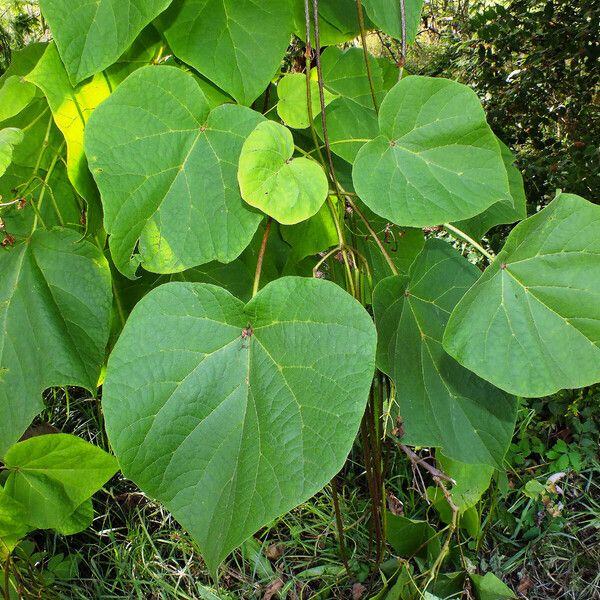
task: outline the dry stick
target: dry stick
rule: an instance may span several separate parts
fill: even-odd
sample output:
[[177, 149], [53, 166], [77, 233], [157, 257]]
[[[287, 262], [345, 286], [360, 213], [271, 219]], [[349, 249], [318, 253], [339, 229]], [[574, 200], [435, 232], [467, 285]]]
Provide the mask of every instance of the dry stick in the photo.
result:
[[9, 553], [5, 564], [4, 571], [4, 575], [3, 596], [4, 600], [10, 600], [10, 555]]
[[373, 502], [374, 514], [376, 519], [375, 526], [377, 547], [376, 550], [376, 565], [380, 564], [384, 543], [384, 534], [382, 530], [382, 522], [381, 518], [383, 503], [382, 489], [383, 483], [383, 479], [381, 471], [381, 456], [378, 444], [379, 441], [375, 429], [374, 396], [372, 385], [372, 392], [369, 398], [367, 409], [367, 429], [370, 445], [371, 469], [375, 493], [373, 497]]
[[[313, 116], [310, 72], [311, 68], [310, 18], [309, 0], [304, 0], [305, 16], [306, 45], [305, 52], [305, 69], [307, 112], [311, 134], [319, 162], [328, 173], [327, 165], [324, 159], [313, 122]], [[338, 216], [331, 200], [328, 195], [327, 201], [336, 229], [340, 250], [344, 259], [345, 271], [350, 288], [351, 295], [355, 296], [355, 287], [352, 278], [349, 263], [344, 249], [346, 245], [343, 230], [340, 226]], [[337, 191], [337, 184], [334, 172], [330, 171], [329, 176]], [[319, 50], [317, 46], [317, 55]], [[339, 190], [337, 193], [339, 199]], [[315, 40], [319, 39], [315, 36]]]
[[432, 567], [430, 576], [424, 588], [425, 590], [435, 578], [449, 549], [450, 541], [456, 530], [458, 518], [459, 509], [453, 501], [452, 496], [446, 487], [445, 482], [449, 482], [455, 485], [455, 481], [444, 473], [418, 456], [409, 448], [398, 441], [396, 442], [401, 449], [409, 458], [414, 468], [422, 467], [430, 473], [437, 486], [442, 492], [451, 509], [452, 513], [451, 523], [448, 528], [448, 535], [441, 550]]
[[[311, 89], [310, 84], [310, 67], [311, 55], [310, 32], [310, 19], [309, 0], [304, 0], [306, 35], [306, 50], [305, 54], [306, 64], [306, 79], [307, 109], [312, 137], [320, 160], [324, 164], [313, 122]], [[348, 563], [342, 517], [339, 508], [337, 492], [337, 483], [334, 478], [331, 483], [335, 510], [341, 558], [348, 577], [352, 579], [352, 574]], [[354, 294], [354, 284], [352, 280], [350, 268], [344, 248], [345, 242], [342, 228], [338, 228], [339, 241], [344, 259], [347, 274]], [[318, 6], [318, 0], [314, 0], [315, 40], [317, 58], [319, 56]], [[319, 88], [323, 121], [325, 112], [320, 66], [320, 57], [317, 61], [319, 77]], [[330, 176], [335, 186], [336, 182], [332, 161], [330, 161], [331, 172]], [[333, 218], [337, 222], [337, 215], [332, 214]], [[334, 207], [330, 204], [333, 213]], [[329, 155], [330, 149], [327, 147]], [[327, 142], [325, 137], [326, 147]]]
[[356, 1], [358, 20], [359, 24], [361, 41], [363, 49], [363, 52], [372, 99], [375, 111], [377, 114], [379, 109], [377, 101], [373, 78], [371, 67], [369, 60], [369, 55], [366, 43], [365, 25], [362, 5], [361, 0]]
[[348, 561], [345, 543], [344, 528], [342, 517], [339, 504], [339, 497], [337, 487], [336, 475], [331, 481], [332, 497], [336, 523], [336, 527], [338, 531], [340, 548], [340, 554], [344, 567], [349, 578], [353, 577], [352, 576]]
[[394, 53], [393, 52], [390, 47], [389, 42], [386, 43], [383, 38], [380, 31], [378, 29], [376, 32], [379, 39], [383, 47], [385, 47], [388, 52], [389, 53], [392, 60], [396, 65], [398, 64], [398, 60]]
[[371, 236], [373, 237], [392, 272], [395, 276], [399, 274], [398, 270], [396, 266], [383, 245], [377, 234], [366, 217], [350, 197], [346, 196], [346, 200], [354, 211], [356, 212], [364, 223]]
[[434, 479], [437, 479], [449, 482], [455, 485], [457, 482], [416, 454], [412, 449], [398, 441], [396, 441], [401, 450], [407, 455], [413, 465], [422, 467], [430, 473]]
[[[326, 119], [326, 114], [324, 90], [324, 84], [321, 65], [320, 48], [319, 18], [318, 11], [318, 0], [313, 0], [313, 13], [314, 27], [315, 49], [315, 56], [318, 78], [319, 97], [321, 113], [321, 120], [323, 132], [323, 137], [330, 173], [330, 177], [340, 199], [339, 186], [335, 174], [335, 170], [329, 140]], [[350, 286], [352, 295], [356, 297], [356, 291], [348, 258], [346, 246], [344, 241], [342, 252], [342, 256]], [[307, 94], [307, 98], [310, 102], [310, 88], [308, 88]], [[305, 0], [305, 11], [308, 7], [307, 0]], [[308, 28], [307, 39], [309, 39], [308, 34], [310, 30]], [[307, 20], [309, 25], [310, 16]], [[306, 75], [308, 80], [309, 74]], [[307, 86], [311, 85], [308, 82]]]
[[258, 291], [263, 261], [267, 243], [270, 230], [272, 222], [272, 218], [268, 217], [257, 261], [252, 293], [252, 298], [256, 295]]
[[452, 496], [439, 476], [432, 477], [441, 490], [452, 511], [451, 523], [450, 523], [446, 539], [431, 569], [431, 573], [425, 586], [425, 590], [436, 577], [449, 550], [450, 542], [457, 528], [459, 509], [453, 501]]

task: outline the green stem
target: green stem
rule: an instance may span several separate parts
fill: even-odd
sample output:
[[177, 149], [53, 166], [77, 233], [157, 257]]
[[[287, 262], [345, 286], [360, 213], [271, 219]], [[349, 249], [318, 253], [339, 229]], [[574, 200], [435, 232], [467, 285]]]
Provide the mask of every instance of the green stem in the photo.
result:
[[360, 31], [360, 34], [367, 74], [373, 104], [376, 114], [379, 110], [375, 89], [371, 66], [369, 59], [369, 55], [366, 42], [366, 37], [363, 10], [361, 0], [356, 0], [357, 12]]
[[399, 271], [383, 245], [377, 234], [366, 217], [351, 198], [347, 197], [347, 201], [353, 209], [359, 216], [365, 225], [370, 234], [373, 238], [378, 246], [393, 274], [398, 276]]
[[406, 35], [406, 13], [405, 0], [399, 0], [400, 9], [401, 17], [401, 32], [402, 36], [401, 43], [401, 54], [399, 62], [399, 75], [398, 80], [400, 81], [403, 76], [403, 69], [405, 64], [406, 58], [406, 48], [407, 44]]
[[256, 295], [258, 291], [264, 256], [272, 222], [272, 217], [268, 217], [265, 228], [261, 245], [258, 256], [254, 280], [252, 294], [252, 298]]
[[[46, 190], [49, 186], [49, 180], [59, 159], [59, 154], [65, 142], [62, 143], [57, 153], [53, 158], [49, 166], [45, 176], [42, 181], [42, 187], [35, 212], [35, 215], [31, 232], [32, 234], [37, 226], [38, 218], [42, 223], [45, 229], [46, 226], [41, 216], [41, 209]], [[64, 223], [53, 194], [50, 195], [53, 202], [53, 206], [58, 217], [59, 222], [64, 226]]]
[[122, 302], [118, 288], [116, 284], [116, 280], [113, 278], [112, 282], [113, 295], [122, 329], [125, 325], [126, 321], [126, 317]]
[[491, 262], [494, 260], [494, 256], [492, 255], [486, 250], [477, 242], [463, 231], [448, 223], [442, 225], [447, 230], [461, 238], [475, 248]]

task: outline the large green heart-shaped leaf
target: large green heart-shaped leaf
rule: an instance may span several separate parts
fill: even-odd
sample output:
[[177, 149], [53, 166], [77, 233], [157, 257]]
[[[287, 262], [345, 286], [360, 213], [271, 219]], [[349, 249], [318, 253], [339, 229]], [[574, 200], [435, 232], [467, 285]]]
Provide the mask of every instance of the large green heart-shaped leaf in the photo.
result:
[[416, 76], [409, 76], [397, 83], [387, 95], [381, 105], [379, 115], [379, 136], [361, 148], [354, 162], [353, 179], [356, 191], [363, 201], [377, 214], [399, 225], [422, 227], [469, 218], [483, 211], [494, 203], [510, 198], [508, 178], [497, 139], [487, 124], [479, 99], [469, 87], [449, 80]]
[[24, 138], [24, 134], [22, 130], [12, 127], [0, 129], [0, 176], [3, 176], [12, 161], [14, 147], [22, 142]]
[[144, 27], [163, 11], [169, 5], [171, 0], [97, 0], [39, 0], [42, 12], [51, 29], [61, 57], [72, 83], [76, 84], [106, 68], [113, 63], [124, 53]]
[[314, 160], [302, 157], [293, 159], [294, 149], [294, 139], [289, 129], [273, 121], [262, 121], [252, 132], [243, 144], [239, 160], [238, 179], [242, 196], [247, 203], [261, 210], [283, 224], [294, 224], [307, 219], [316, 214], [327, 198], [328, 190], [328, 180], [321, 166]]
[[136, 305], [109, 360], [103, 396], [107, 432], [124, 472], [148, 494], [161, 500], [196, 540], [212, 573], [223, 558], [257, 529], [302, 502], [321, 489], [342, 466], [352, 444], [364, 410], [374, 368], [375, 330], [368, 313], [350, 296], [334, 284], [325, 280], [285, 277], [267, 285], [246, 305], [223, 289], [206, 284], [170, 283], [153, 290]]
[[70, 521], [74, 512], [97, 491], [114, 475], [118, 468], [116, 459], [105, 451], [75, 436], [66, 434], [50, 434], [30, 438], [14, 445], [5, 453], [3, 463], [9, 473], [5, 486], [5, 492], [24, 507], [24, 520], [32, 528], [52, 529], [61, 528]]
[[109, 333], [109, 323], [112, 297], [109, 267], [101, 251], [87, 241], [81, 241], [78, 233], [68, 230], [46, 231], [38, 228], [29, 240], [0, 254], [0, 321], [2, 327], [0, 334], [0, 457], [20, 437], [32, 420], [43, 408], [41, 394], [47, 387], [63, 385], [77, 385], [95, 392]]
[[[390, 36], [399, 40], [402, 38], [402, 17], [400, 5], [400, 1], [390, 0], [361, 0], [369, 17], [378, 27]], [[406, 37], [408, 42], [413, 42], [419, 29], [420, 19], [423, 4], [423, 0], [405, 0]]]
[[232, 96], [240, 103], [249, 105], [263, 92], [277, 71], [290, 41], [292, 27], [292, 0], [181, 0], [175, 0], [162, 18], [165, 37], [176, 56], [192, 66]]
[[[226, 263], [236, 258], [250, 242], [262, 218], [260, 214], [249, 209], [241, 199], [237, 182], [238, 158], [245, 138], [263, 118], [260, 114], [245, 107], [226, 104], [210, 110], [210, 105], [193, 77], [174, 67], [149, 65], [134, 72], [92, 114], [85, 131], [85, 148], [92, 172], [101, 191], [106, 230], [111, 234], [109, 242], [115, 265], [125, 275], [133, 277], [139, 263], [148, 270], [160, 273], [176, 272], [215, 260]], [[139, 255], [132, 256], [137, 244]]]
[[575, 195], [561, 194], [544, 209], [516, 226], [509, 236], [503, 249], [477, 283], [464, 297], [454, 310], [444, 337], [444, 348], [466, 367], [499, 387], [517, 395], [534, 397], [552, 394], [562, 388], [578, 388], [600, 381], [600, 208]]
[[514, 398], [495, 388], [457, 363], [442, 349], [442, 337], [450, 313], [465, 292], [478, 278], [478, 270], [446, 243], [440, 240], [429, 240], [406, 276], [394, 276], [382, 280], [374, 290], [373, 305], [378, 334], [377, 366], [396, 383], [398, 401], [405, 432], [403, 442], [417, 446], [440, 446], [448, 456], [462, 462], [500, 466], [512, 435], [516, 416], [516, 404]]

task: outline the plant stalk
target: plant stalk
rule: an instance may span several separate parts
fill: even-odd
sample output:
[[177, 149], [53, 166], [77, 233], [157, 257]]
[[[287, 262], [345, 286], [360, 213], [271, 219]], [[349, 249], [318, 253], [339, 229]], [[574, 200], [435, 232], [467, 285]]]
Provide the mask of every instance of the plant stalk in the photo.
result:
[[262, 268], [264, 256], [269, 235], [272, 222], [272, 217], [268, 217], [267, 220], [259, 253], [257, 261], [252, 293], [252, 298], [257, 294], [259, 286]]
[[494, 256], [492, 255], [476, 241], [461, 230], [452, 225], [448, 223], [444, 223], [443, 227], [447, 230], [461, 238], [475, 248], [484, 256], [491, 262], [494, 260]]
[[357, 0], [356, 2], [361, 41], [362, 44], [364, 57], [371, 95], [375, 112], [378, 113], [379, 109], [375, 89], [371, 66], [369, 59], [369, 55], [366, 42], [366, 37], [363, 10], [361, 0]]
[[331, 481], [332, 497], [336, 523], [336, 527], [338, 531], [338, 536], [340, 551], [340, 556], [348, 577], [352, 579], [352, 574], [348, 562], [347, 555], [343, 522], [339, 504], [339, 498], [337, 486], [337, 475]]

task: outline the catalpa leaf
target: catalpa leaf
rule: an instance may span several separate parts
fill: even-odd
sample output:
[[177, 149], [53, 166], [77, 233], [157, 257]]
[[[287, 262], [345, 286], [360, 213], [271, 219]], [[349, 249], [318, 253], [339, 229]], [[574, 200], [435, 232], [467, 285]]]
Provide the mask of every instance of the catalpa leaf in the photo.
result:
[[[283, 239], [291, 246], [291, 250], [289, 258], [290, 262], [297, 262], [308, 256], [313, 256], [339, 243], [336, 225], [329, 206], [326, 202], [314, 216], [302, 222], [292, 226], [284, 226], [280, 228]], [[332, 197], [332, 203], [336, 203], [336, 199]]]
[[374, 290], [373, 305], [378, 334], [377, 366], [396, 383], [398, 401], [405, 433], [401, 441], [409, 445], [441, 447], [446, 455], [461, 462], [500, 466], [512, 436], [516, 415], [516, 400], [464, 368], [442, 349], [442, 338], [450, 313], [462, 296], [477, 280], [479, 271], [444, 241], [430, 239], [406, 276], [393, 276], [382, 280]]
[[190, 65], [232, 96], [240, 103], [249, 105], [262, 93], [278, 70], [291, 38], [293, 9], [291, 0], [175, 0], [161, 20], [166, 38], [175, 55]]
[[[402, 17], [400, 1], [380, 0], [361, 0], [364, 6], [367, 14], [376, 26], [393, 38], [400, 40], [402, 39]], [[419, 29], [423, 0], [405, 0], [406, 40], [409, 43], [414, 41]]]
[[136, 305], [110, 358], [102, 398], [109, 438], [126, 476], [166, 506], [196, 540], [212, 573], [226, 555], [262, 526], [311, 497], [342, 467], [359, 427], [373, 375], [376, 334], [370, 315], [349, 295], [330, 281], [286, 276], [268, 284], [246, 305], [223, 289], [208, 284], [170, 283], [153, 290]]
[[211, 109], [207, 99], [192, 76], [174, 67], [162, 66], [146, 66], [134, 72], [92, 114], [85, 131], [85, 147], [90, 166], [102, 196], [105, 228], [110, 235], [109, 244], [115, 264], [123, 274], [133, 278], [139, 263], [149, 271], [160, 273], [176, 272], [215, 260], [226, 263], [236, 258], [250, 242], [262, 218], [261, 214], [249, 209], [241, 199], [237, 181], [238, 158], [245, 138], [264, 117], [249, 108], [228, 104]]
[[116, 61], [133, 42], [139, 33], [169, 5], [171, 0], [96, 0], [92, 2], [88, 0], [40, 0], [40, 6], [43, 14], [50, 27], [61, 57], [72, 83], [77, 84], [88, 77], [101, 71]]
[[12, 161], [14, 147], [22, 142], [24, 138], [24, 135], [22, 130], [10, 127], [8, 128], [0, 129], [0, 177], [4, 174]]
[[48, 386], [75, 385], [95, 392], [108, 338], [112, 296], [109, 267], [101, 251], [89, 242], [82, 241], [79, 234], [70, 230], [58, 230], [47, 231], [38, 228], [28, 240], [0, 253], [0, 322], [2, 326], [0, 333], [0, 458], [17, 441], [33, 419], [43, 408], [41, 394]]
[[416, 76], [409, 76], [397, 83], [387, 95], [381, 105], [378, 119], [380, 135], [361, 148], [354, 162], [353, 179], [356, 191], [360, 197], [374, 212], [398, 225], [422, 227], [468, 218], [482, 212], [494, 203], [510, 198], [508, 178], [497, 139], [487, 124], [483, 110], [475, 92], [466, 86], [449, 80]]
[[12, 164], [32, 169], [42, 169], [47, 170], [54, 161], [57, 149], [62, 145], [62, 136], [54, 124], [46, 99], [41, 95], [36, 95], [30, 103], [17, 114], [2, 123], [2, 127], [19, 129], [24, 133], [23, 140], [13, 149]]
[[24, 520], [31, 528], [54, 529], [70, 529], [73, 525], [73, 513], [109, 480], [116, 473], [118, 466], [115, 458], [101, 449], [75, 436], [66, 434], [49, 434], [30, 438], [14, 445], [5, 453], [3, 463], [9, 474], [5, 486], [5, 492], [24, 507]]
[[[359, 150], [369, 141], [378, 136], [379, 132], [377, 114], [373, 108], [364, 106], [350, 99], [343, 97], [336, 97], [327, 108], [327, 128], [331, 151], [349, 163], [353, 163]], [[315, 118], [315, 128], [320, 138], [324, 139], [321, 118]]]
[[546, 208], [516, 226], [510, 234], [504, 247], [480, 279], [455, 308], [445, 333], [444, 346], [461, 364], [501, 388], [518, 395], [529, 397], [546, 396], [564, 388], [577, 388], [600, 382], [600, 208], [576, 195], [559, 194]]
[[396, 515], [388, 512], [386, 516], [386, 537], [388, 542], [398, 556], [406, 558], [411, 558], [415, 556], [419, 556], [423, 558], [430, 556], [437, 557], [440, 551], [440, 543], [439, 536], [433, 528], [427, 521], [411, 519], [400, 515]]
[[57, 526], [52, 528], [62, 535], [73, 535], [82, 531], [83, 531], [92, 525], [94, 518], [94, 510], [92, 498], [89, 498], [75, 509], [76, 510]]
[[505, 584], [492, 573], [488, 572], [483, 576], [475, 574], [470, 574], [469, 576], [480, 600], [510, 600], [518, 598], [506, 584]]
[[273, 121], [265, 121], [258, 124], [243, 144], [239, 160], [238, 179], [242, 197], [249, 204], [261, 210], [283, 224], [294, 224], [307, 219], [317, 213], [328, 196], [328, 180], [322, 168], [316, 161], [304, 157], [292, 158], [294, 151], [294, 139], [289, 129]]

